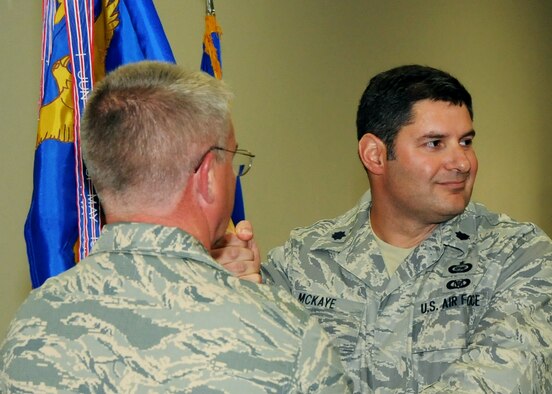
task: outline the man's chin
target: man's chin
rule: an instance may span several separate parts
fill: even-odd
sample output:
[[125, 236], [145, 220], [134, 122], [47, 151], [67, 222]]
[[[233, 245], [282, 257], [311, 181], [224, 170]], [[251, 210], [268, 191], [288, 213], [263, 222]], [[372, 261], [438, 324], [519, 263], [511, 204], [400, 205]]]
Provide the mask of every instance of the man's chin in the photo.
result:
[[467, 205], [467, 203], [465, 204], [459, 205], [454, 207], [450, 207], [447, 209], [443, 210], [441, 214], [442, 218], [442, 222], [447, 221], [463, 213]]

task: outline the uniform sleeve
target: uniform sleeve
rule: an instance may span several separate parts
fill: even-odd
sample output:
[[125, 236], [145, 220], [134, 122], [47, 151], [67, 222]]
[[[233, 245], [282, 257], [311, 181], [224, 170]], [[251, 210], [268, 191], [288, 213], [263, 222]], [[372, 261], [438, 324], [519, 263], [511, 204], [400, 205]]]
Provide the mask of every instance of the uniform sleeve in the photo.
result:
[[267, 262], [262, 265], [261, 272], [264, 283], [268, 284], [282, 286], [291, 293], [291, 283], [286, 274], [286, 268], [288, 264], [286, 260], [286, 250], [290, 250], [287, 243], [286, 246], [281, 246], [273, 249], [269, 252]]
[[328, 336], [320, 326], [314, 317], [312, 317], [308, 320], [301, 346], [299, 350], [295, 372], [296, 391], [303, 393], [343, 393], [345, 394], [353, 392], [353, 384], [351, 380], [345, 372], [338, 353], [331, 344]]
[[454, 363], [443, 373], [438, 381], [421, 391], [425, 394], [434, 393], [488, 393], [492, 392], [509, 393], [552, 393], [552, 242], [543, 232], [520, 238], [512, 248], [506, 261], [505, 268], [497, 280], [496, 289], [490, 301], [489, 307], [482, 317], [462, 357]]

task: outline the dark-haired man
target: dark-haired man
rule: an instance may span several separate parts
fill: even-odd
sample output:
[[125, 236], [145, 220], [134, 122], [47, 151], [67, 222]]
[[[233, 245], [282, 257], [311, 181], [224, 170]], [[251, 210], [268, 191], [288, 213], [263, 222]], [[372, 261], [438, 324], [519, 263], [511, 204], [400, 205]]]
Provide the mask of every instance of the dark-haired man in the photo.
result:
[[[475, 135], [471, 96], [461, 83], [448, 73], [430, 67], [410, 65], [385, 71], [372, 78], [361, 99], [357, 114], [358, 153], [369, 179], [370, 189], [355, 207], [340, 217], [320, 221], [309, 227], [294, 230], [285, 245], [271, 251], [262, 272], [265, 281], [286, 287], [317, 318], [339, 347], [342, 359], [355, 382], [357, 392], [400, 393], [552, 393], [552, 243], [549, 237], [533, 224], [516, 222], [506, 216], [489, 212], [484, 206], [469, 201], [479, 165], [472, 145]], [[226, 256], [223, 249], [214, 252], [222, 262]], [[239, 240], [232, 238], [229, 243], [239, 248]], [[249, 228], [248, 223], [241, 223], [237, 229]]]

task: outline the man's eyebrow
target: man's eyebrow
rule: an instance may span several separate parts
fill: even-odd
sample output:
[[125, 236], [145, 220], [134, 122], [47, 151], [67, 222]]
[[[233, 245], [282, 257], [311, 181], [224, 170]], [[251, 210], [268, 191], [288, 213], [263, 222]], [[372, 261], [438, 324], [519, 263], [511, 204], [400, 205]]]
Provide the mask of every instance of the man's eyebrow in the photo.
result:
[[[420, 141], [430, 139], [440, 139], [444, 138], [448, 135], [446, 134], [441, 132], [435, 131], [431, 131], [427, 133], [416, 139]], [[471, 137], [475, 137], [476, 133], [473, 129], [461, 135], [461, 140], [462, 138]]]
[[418, 141], [424, 141], [432, 139], [441, 139], [445, 137], [447, 135], [443, 133], [435, 131], [430, 131], [417, 138]]

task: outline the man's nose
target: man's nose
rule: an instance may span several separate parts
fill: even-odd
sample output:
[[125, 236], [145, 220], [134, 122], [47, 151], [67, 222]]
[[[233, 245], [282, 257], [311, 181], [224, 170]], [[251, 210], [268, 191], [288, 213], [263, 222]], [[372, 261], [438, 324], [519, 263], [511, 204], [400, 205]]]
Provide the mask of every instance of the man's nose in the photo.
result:
[[461, 173], [468, 173], [471, 169], [471, 163], [469, 159], [469, 152], [464, 148], [466, 147], [458, 146], [452, 149], [450, 159], [447, 164], [447, 169]]

